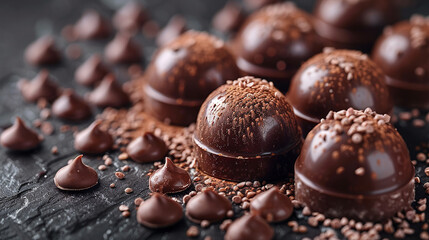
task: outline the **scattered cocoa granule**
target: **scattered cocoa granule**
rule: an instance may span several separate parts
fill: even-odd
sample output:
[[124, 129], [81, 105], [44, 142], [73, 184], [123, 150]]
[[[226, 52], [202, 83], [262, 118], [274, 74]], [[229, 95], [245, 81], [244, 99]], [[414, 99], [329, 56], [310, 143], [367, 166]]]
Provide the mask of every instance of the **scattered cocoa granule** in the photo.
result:
[[67, 46], [65, 50], [66, 54], [67, 57], [73, 60], [75, 60], [79, 59], [82, 55], [82, 49], [79, 45], [75, 44], [69, 44], [71, 45]]
[[118, 156], [119, 161], [120, 160], [125, 160], [129, 158], [128, 154], [124, 152], [122, 153]]
[[113, 164], [113, 162], [112, 158], [108, 157], [104, 160], [104, 164], [107, 166], [109, 166]]
[[210, 222], [207, 220], [202, 220], [200, 224], [202, 228], [206, 228], [210, 226]]
[[127, 165], [124, 166], [120, 169], [125, 172], [128, 172], [130, 169], [131, 168]]
[[108, 186], [110, 186], [110, 188], [115, 188], [115, 185], [116, 184], [112, 183]]
[[58, 148], [57, 146], [53, 146], [51, 149], [51, 153], [54, 155], [57, 155], [59, 153]]
[[115, 176], [119, 179], [121, 179], [121, 180], [125, 178], [125, 174], [121, 172], [115, 172]]
[[119, 209], [121, 212], [125, 211], [129, 211], [129, 207], [125, 205], [121, 205], [120, 204]]
[[41, 110], [39, 114], [40, 118], [44, 120], [47, 120], [51, 115], [51, 110], [47, 108], [45, 108]]
[[133, 192], [133, 189], [128, 187], [126, 188], [125, 188], [124, 192], [128, 194]]
[[132, 214], [128, 211], [123, 211], [122, 214], [122, 216], [126, 218], [130, 216]]
[[144, 202], [144, 199], [140, 197], [139, 197], [134, 200], [134, 204], [137, 206], [141, 206], [139, 205]]
[[191, 226], [191, 228], [190, 226], [186, 232], [186, 235], [189, 237], [197, 237], [199, 234], [199, 229], [195, 226]]
[[232, 224], [232, 220], [231, 219], [227, 219], [225, 220], [221, 223], [219, 227], [221, 229], [219, 230], [226, 231], [231, 224]]
[[55, 130], [53, 126], [50, 122], [42, 122], [41, 126], [40, 127], [43, 134], [47, 135], [51, 135], [53, 134]]
[[100, 171], [103, 171], [107, 169], [107, 166], [105, 165], [99, 165], [98, 168]]

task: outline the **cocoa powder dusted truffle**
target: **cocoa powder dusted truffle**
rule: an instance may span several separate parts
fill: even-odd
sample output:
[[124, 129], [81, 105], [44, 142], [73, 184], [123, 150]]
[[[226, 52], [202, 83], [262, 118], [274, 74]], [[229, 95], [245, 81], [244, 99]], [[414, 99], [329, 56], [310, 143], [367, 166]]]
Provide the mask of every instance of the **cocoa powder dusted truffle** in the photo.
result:
[[27, 127], [21, 118], [17, 117], [13, 125], [2, 132], [0, 136], [0, 144], [5, 147], [11, 150], [18, 151], [25, 151], [34, 149], [40, 145], [42, 138], [33, 130]]
[[226, 218], [228, 211], [232, 211], [232, 205], [230, 201], [226, 197], [222, 196], [210, 189], [206, 189], [202, 191], [202, 193], [198, 194], [190, 199], [186, 206], [186, 216], [192, 221], [199, 223], [204, 220], [211, 223], [220, 221], [225, 218]]
[[410, 208], [410, 205], [414, 199], [414, 168], [410, 160], [408, 149], [403, 139], [390, 123], [390, 116], [377, 114], [368, 108], [365, 111], [350, 109], [337, 112], [330, 112], [308, 135], [303, 146], [302, 152], [295, 165], [295, 198], [314, 211], [319, 212], [330, 217], [346, 217], [364, 221], [381, 221], [393, 216], [399, 211]]
[[373, 60], [377, 63], [387, 76], [387, 84], [394, 100], [395, 104], [406, 107], [412, 107], [429, 109], [429, 22], [429, 18], [419, 15], [415, 15], [408, 21], [401, 22], [391, 27], [386, 28], [383, 35], [379, 38], [374, 48], [372, 55]]
[[291, 2], [270, 5], [256, 12], [249, 17], [240, 30], [233, 42], [233, 49], [237, 57], [237, 65], [245, 74], [266, 79], [273, 82], [276, 87], [282, 91], [286, 91], [289, 85], [290, 80], [301, 64], [309, 58], [322, 51], [322, 46], [313, 28], [311, 16], [299, 9]]
[[394, 1], [388, 0], [319, 0], [316, 4], [314, 11], [314, 22], [316, 31], [322, 38], [325, 46], [339, 48], [356, 49], [366, 52], [370, 51], [377, 37], [381, 34], [384, 27], [393, 23], [399, 18], [399, 10]]
[[175, 193], [183, 191], [187, 189], [191, 184], [191, 179], [189, 173], [185, 170], [177, 166], [172, 162], [170, 158], [166, 158], [164, 166], [160, 169], [159, 169], [150, 176], [149, 183], [149, 188], [152, 192], [169, 193]]
[[44, 99], [52, 103], [58, 96], [60, 92], [60, 89], [56, 83], [52, 81], [51, 77], [49, 76], [49, 72], [46, 70], [41, 70], [35, 78], [30, 81], [23, 79], [18, 82], [18, 87], [26, 101], [35, 102], [40, 99]]
[[170, 226], [175, 224], [181, 220], [183, 216], [182, 208], [180, 204], [166, 196], [159, 193], [153, 193], [151, 197], [147, 200], [141, 203], [138, 208], [136, 217], [138, 222], [143, 225], [150, 228], [162, 228]]
[[58, 170], [54, 178], [54, 182], [57, 187], [62, 190], [71, 191], [75, 191], [84, 190], [90, 188], [94, 186], [98, 183], [98, 175], [96, 171], [92, 168], [83, 163], [82, 160], [83, 155], [79, 155], [66, 166]]
[[302, 137], [291, 106], [281, 92], [274, 88], [273, 84], [261, 79], [250, 77], [244, 77], [234, 81], [230, 81], [213, 92], [206, 100], [202, 106], [197, 120], [196, 129], [193, 139], [195, 147], [198, 169], [210, 175], [218, 178], [236, 181], [285, 178], [293, 168], [293, 164], [299, 153], [302, 141]]
[[147, 70], [145, 76], [146, 83], [143, 88], [145, 100], [145, 111], [159, 120], [168, 122], [175, 125], [188, 125], [195, 121], [200, 107], [206, 97], [214, 90], [228, 80], [237, 78], [239, 74], [232, 55], [221, 40], [206, 33], [193, 31], [188, 31], [172, 42], [158, 51]]
[[330, 110], [337, 111], [351, 107], [362, 110], [369, 107], [380, 113], [390, 113], [393, 106], [392, 101], [385, 83], [385, 76], [381, 69], [364, 54], [358, 51], [346, 50], [337, 50], [326, 48], [324, 52], [315, 56], [302, 65], [302, 66], [293, 78], [287, 97], [293, 107], [298, 120], [305, 134], [309, 132]]

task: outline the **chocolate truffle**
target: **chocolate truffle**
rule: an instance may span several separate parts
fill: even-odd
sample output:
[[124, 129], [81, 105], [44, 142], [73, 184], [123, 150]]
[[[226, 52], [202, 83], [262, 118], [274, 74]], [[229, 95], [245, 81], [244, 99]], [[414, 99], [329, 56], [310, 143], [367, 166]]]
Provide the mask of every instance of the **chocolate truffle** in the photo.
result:
[[127, 153], [131, 159], [135, 161], [135, 162], [144, 163], [152, 162], [160, 160], [168, 153], [168, 149], [164, 141], [150, 132], [146, 132], [141, 136], [133, 140], [127, 147]]
[[225, 240], [269, 240], [273, 238], [274, 234], [274, 230], [267, 224], [265, 220], [257, 215], [249, 214], [245, 214], [245, 215], [236, 220], [229, 226], [227, 231], [225, 235]]
[[108, 132], [101, 129], [100, 128], [101, 121], [98, 120], [94, 122], [87, 128], [83, 130], [76, 134], [74, 141], [74, 148], [79, 151], [84, 153], [93, 154], [99, 154], [104, 153], [112, 149], [114, 142], [112, 136]]
[[161, 228], [170, 226], [175, 224], [181, 220], [183, 216], [182, 208], [180, 204], [164, 195], [157, 193], [153, 193], [151, 197], [147, 200], [141, 203], [137, 211], [137, 221], [141, 224], [147, 227], [152, 228]]
[[290, 80], [302, 63], [322, 50], [322, 46], [313, 28], [311, 16], [299, 9], [292, 2], [286, 2], [268, 6], [252, 14], [243, 25], [233, 42], [233, 49], [237, 57], [237, 65], [245, 74], [266, 79], [273, 82], [276, 87], [285, 92], [289, 86]]
[[186, 216], [192, 221], [199, 223], [204, 220], [208, 221], [211, 223], [220, 221], [226, 217], [228, 211], [232, 210], [232, 205], [230, 201], [225, 197], [220, 195], [212, 190], [208, 189], [204, 189], [201, 193], [191, 198], [187, 204], [186, 209]]
[[98, 183], [98, 177], [97, 173], [94, 169], [89, 166], [85, 165], [82, 161], [83, 155], [79, 155], [69, 164], [58, 170], [54, 178], [54, 182], [57, 187], [62, 190], [73, 191], [84, 190], [90, 188], [94, 186]]
[[118, 108], [123, 107], [130, 104], [130, 99], [127, 93], [123, 90], [121, 85], [116, 82], [113, 74], [110, 74], [105, 76], [105, 77], [95, 89], [87, 95], [89, 102], [99, 107], [109, 107]]
[[230, 1], [226, 3], [226, 4], [219, 12], [218, 11], [214, 17], [213, 16], [212, 24], [214, 28], [222, 32], [236, 32], [240, 27], [244, 21], [245, 15], [242, 8], [238, 3], [231, 1]]
[[372, 56], [373, 60], [377, 63], [387, 76], [386, 82], [392, 95], [396, 105], [413, 108], [429, 109], [429, 28], [429, 19], [415, 14], [410, 21], [404, 21], [397, 24], [392, 27], [387, 27], [382, 35], [376, 43]]
[[76, 35], [79, 39], [100, 39], [109, 37], [111, 33], [111, 27], [108, 21], [102, 16], [97, 12], [93, 10], [88, 10], [84, 12], [84, 13], [75, 25], [74, 27], [74, 31]]
[[17, 117], [13, 125], [2, 132], [0, 136], [0, 144], [7, 148], [11, 150], [18, 151], [24, 151], [31, 150], [39, 146], [43, 138], [34, 131], [26, 126], [24, 122], [18, 117]]
[[410, 160], [407, 146], [401, 136], [389, 122], [391, 116], [377, 114], [368, 108], [366, 111], [350, 109], [337, 112], [330, 112], [308, 135], [303, 146], [302, 152], [295, 165], [295, 197], [313, 211], [319, 212], [330, 217], [346, 217], [363, 221], [381, 221], [394, 216], [397, 212], [409, 208], [414, 199], [414, 168]]
[[185, 170], [177, 166], [172, 162], [170, 158], [166, 158], [164, 166], [156, 171], [150, 176], [149, 183], [149, 188], [152, 192], [169, 193], [175, 193], [183, 191], [187, 189], [191, 184], [191, 179], [189, 173]]
[[90, 106], [79, 96], [71, 89], [65, 89], [62, 94], [52, 105], [52, 112], [56, 117], [72, 121], [79, 121], [84, 120], [90, 117], [92, 113]]
[[115, 27], [120, 30], [132, 32], [137, 32], [143, 25], [143, 24], [149, 20], [147, 14], [139, 3], [134, 1], [130, 1], [117, 11], [113, 18], [113, 22]]
[[166, 45], [170, 43], [186, 31], [186, 21], [183, 17], [179, 15], [174, 15], [169, 21], [165, 27], [159, 33], [156, 39], [156, 44], [161, 47]]
[[314, 23], [316, 31], [320, 36], [326, 46], [338, 48], [357, 49], [365, 52], [369, 52], [376, 39], [381, 33], [384, 27], [393, 23], [399, 18], [399, 11], [394, 1], [388, 0], [319, 0], [316, 4], [314, 11]]
[[124, 64], [140, 62], [142, 58], [141, 48], [137, 43], [133, 41], [132, 37], [128, 34], [124, 33], [118, 33], [112, 41], [106, 46], [105, 51], [105, 56], [108, 61], [112, 63], [124, 63]]
[[55, 42], [52, 36], [44, 36], [29, 45], [25, 51], [25, 59], [29, 64], [37, 66], [57, 63], [61, 61], [61, 55], [59, 51], [55, 45]]
[[200, 107], [206, 97], [214, 90], [228, 80], [237, 78], [239, 74], [232, 55], [221, 40], [206, 33], [193, 31], [188, 31], [172, 42], [158, 51], [147, 70], [145, 76], [146, 83], [143, 88], [145, 100], [145, 108], [146, 112], [160, 120], [176, 125], [188, 125], [195, 121]]
[[269, 222], [278, 222], [283, 221], [289, 218], [292, 214], [294, 209], [291, 201], [289, 197], [279, 192], [279, 189], [276, 187], [274, 187], [269, 190], [265, 192], [259, 194], [251, 201], [250, 206], [251, 213], [262, 216], [264, 218]]
[[57, 84], [52, 81], [47, 70], [41, 70], [35, 78], [30, 81], [23, 79], [18, 82], [18, 87], [26, 101], [35, 102], [40, 99], [44, 99], [52, 103], [60, 94], [60, 90]]
[[75, 80], [80, 84], [87, 86], [93, 86], [97, 84], [110, 72], [106, 65], [104, 65], [100, 56], [101, 55], [95, 54], [89, 58], [81, 65], [76, 69], [75, 74]]
[[327, 47], [324, 52], [315, 56], [303, 64], [292, 80], [290, 88], [287, 97], [293, 107], [299, 123], [306, 135], [330, 110], [337, 111], [351, 107], [362, 110], [369, 107], [380, 113], [385, 113], [389, 114], [392, 110], [393, 105], [389, 92], [385, 83], [385, 76], [382, 70], [366, 55], [358, 51], [348, 50], [335, 50]]
[[235, 181], [275, 179], [283, 178], [293, 171], [293, 165], [299, 153], [302, 143], [302, 137], [292, 108], [282, 93], [275, 88], [272, 83], [254, 77], [244, 77], [234, 81], [230, 81], [213, 92], [206, 100], [202, 106], [198, 116], [195, 133], [193, 138], [198, 166], [198, 169], [214, 177]]

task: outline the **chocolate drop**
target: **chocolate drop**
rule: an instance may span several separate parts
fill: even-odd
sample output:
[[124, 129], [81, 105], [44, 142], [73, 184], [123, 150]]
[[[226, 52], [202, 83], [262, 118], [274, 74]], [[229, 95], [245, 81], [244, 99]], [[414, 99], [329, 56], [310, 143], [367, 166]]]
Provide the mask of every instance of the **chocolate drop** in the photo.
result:
[[231, 1], [230, 1], [226, 3], [226, 4], [214, 17], [212, 21], [212, 23], [213, 27], [222, 32], [234, 32], [238, 30], [244, 21], [245, 16], [243, 10], [239, 4], [235, 2]]
[[232, 204], [228, 199], [209, 189], [205, 189], [200, 193], [190, 199], [186, 207], [186, 215], [190, 220], [194, 222], [199, 223], [204, 220], [206, 220], [212, 223], [217, 222], [225, 218], [228, 211], [232, 210]]
[[50, 102], [52, 102], [59, 96], [60, 90], [57, 84], [52, 81], [47, 70], [41, 70], [35, 78], [30, 81], [23, 79], [18, 82], [18, 87], [26, 101], [35, 102], [40, 99], [44, 99]]
[[292, 214], [294, 209], [291, 201], [288, 196], [284, 195], [285, 194], [280, 193], [277, 187], [274, 187], [269, 190], [265, 192], [259, 194], [251, 201], [250, 206], [251, 213], [262, 216], [264, 218], [269, 222], [278, 222], [283, 221], [289, 218]]
[[168, 153], [168, 149], [164, 141], [150, 132], [146, 132], [142, 136], [135, 139], [127, 146], [127, 152], [130, 158], [136, 162], [143, 163], [153, 162], [161, 159]]
[[63, 91], [62, 95], [53, 103], [52, 108], [52, 112], [55, 116], [66, 120], [75, 121], [79, 121], [84, 120], [90, 117], [92, 113], [90, 106], [80, 97], [76, 95], [74, 91], [69, 89]]
[[142, 58], [141, 47], [131, 39], [133, 38], [128, 34], [124, 33], [118, 33], [112, 41], [106, 46], [105, 51], [105, 56], [108, 61], [112, 63], [133, 63], [140, 62]]
[[174, 15], [169, 21], [165, 27], [159, 33], [156, 39], [156, 44], [161, 47], [167, 45], [178, 37], [183, 33], [186, 31], [186, 21], [183, 17], [179, 15]]
[[74, 31], [78, 38], [86, 40], [89, 39], [100, 39], [109, 37], [111, 33], [111, 28], [109, 22], [102, 16], [97, 12], [93, 10], [88, 10], [84, 12], [84, 13], [75, 25], [74, 27]]
[[92, 168], [84, 164], [82, 160], [83, 155], [79, 155], [69, 164], [58, 170], [54, 178], [54, 182], [57, 187], [62, 190], [71, 191], [75, 191], [84, 190], [90, 188], [94, 186], [98, 183], [98, 176], [96, 171]]
[[80, 84], [87, 86], [93, 86], [97, 84], [110, 72], [108, 68], [103, 63], [101, 58], [98, 54], [94, 54], [89, 58], [81, 65], [79, 66], [75, 72], [75, 80]]
[[137, 211], [137, 221], [141, 224], [147, 227], [152, 228], [162, 228], [170, 226], [175, 224], [181, 220], [183, 216], [183, 211], [181, 205], [175, 201], [162, 194], [158, 193], [153, 193], [151, 197], [147, 200], [141, 203]]
[[150, 176], [149, 183], [149, 187], [152, 192], [169, 193], [175, 193], [183, 191], [187, 189], [191, 184], [191, 179], [189, 173], [185, 170], [181, 168], [176, 166], [169, 157], [165, 158], [165, 162], [164, 166], [156, 171]]
[[113, 18], [113, 22], [115, 27], [119, 30], [133, 32], [137, 32], [141, 27], [142, 29], [143, 24], [149, 20], [149, 18], [141, 5], [137, 2], [133, 1], [130, 1], [117, 11]]
[[57, 63], [61, 61], [61, 56], [60, 52], [55, 45], [55, 42], [52, 36], [43, 36], [34, 42], [29, 45], [25, 51], [25, 59], [29, 64], [37, 66]]
[[42, 139], [36, 132], [26, 126], [24, 122], [18, 116], [13, 125], [10, 127], [4, 130], [0, 136], [0, 143], [5, 147], [11, 150], [18, 151], [24, 151], [31, 150], [37, 147], [41, 143]]
[[280, 2], [280, 0], [244, 0], [244, 3], [247, 8], [251, 10], [256, 10], [266, 6], [272, 4]]
[[88, 95], [88, 101], [98, 107], [111, 107], [118, 108], [126, 106], [130, 103], [130, 99], [127, 93], [125, 93], [121, 86], [116, 82], [113, 74], [108, 74], [110, 75], [106, 75], [99, 85], [90, 93]]
[[94, 122], [87, 128], [83, 130], [76, 134], [74, 141], [74, 148], [78, 151], [85, 153], [92, 154], [99, 154], [104, 153], [112, 149], [114, 141], [111, 135], [106, 131], [100, 129], [101, 121], [99, 120]]
[[225, 235], [225, 240], [269, 240], [273, 238], [274, 234], [273, 230], [264, 220], [264, 219], [256, 215], [249, 214], [245, 214], [245, 215], [238, 219], [233, 222], [229, 227]]

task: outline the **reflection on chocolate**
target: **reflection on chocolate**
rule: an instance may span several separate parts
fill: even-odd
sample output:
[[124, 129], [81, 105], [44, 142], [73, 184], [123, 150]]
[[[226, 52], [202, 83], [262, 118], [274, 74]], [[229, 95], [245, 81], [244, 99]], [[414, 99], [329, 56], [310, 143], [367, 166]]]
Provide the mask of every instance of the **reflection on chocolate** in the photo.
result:
[[186, 216], [191, 220], [195, 222], [199, 223], [204, 220], [206, 220], [212, 223], [220, 221], [226, 217], [228, 211], [232, 210], [232, 204], [228, 199], [209, 189], [205, 189], [200, 193], [190, 199], [186, 207]]
[[90, 117], [92, 113], [91, 109], [87, 103], [71, 89], [68, 89], [63, 91], [62, 95], [53, 103], [52, 108], [52, 113], [57, 117], [68, 120], [75, 121], [79, 121], [84, 120]]
[[165, 160], [164, 166], [156, 171], [150, 176], [149, 183], [149, 188], [152, 192], [169, 193], [175, 193], [183, 191], [187, 189], [191, 184], [191, 179], [189, 173], [185, 170], [181, 168], [176, 166], [171, 160], [168, 156]]
[[250, 208], [252, 214], [260, 215], [264, 218], [269, 222], [278, 222], [283, 221], [289, 218], [292, 214], [294, 209], [291, 201], [289, 197], [279, 192], [279, 189], [276, 187], [274, 187], [269, 190], [263, 193], [259, 194], [251, 201]]
[[168, 153], [168, 149], [164, 141], [150, 132], [146, 132], [142, 136], [135, 139], [127, 146], [127, 153], [131, 159], [136, 162], [143, 163], [153, 162], [161, 159]]
[[408, 149], [403, 139], [390, 123], [390, 116], [377, 114], [368, 108], [364, 111], [359, 111], [351, 109], [335, 112], [331, 112], [307, 136], [300, 156], [295, 165], [295, 198], [306, 205], [313, 211], [319, 212], [330, 217], [346, 217], [364, 221], [381, 221], [394, 216], [397, 212], [409, 208], [414, 199], [414, 168], [410, 160]]
[[88, 10], [84, 12], [84, 13], [75, 25], [74, 27], [74, 31], [76, 35], [79, 39], [97, 39], [106, 38], [110, 36], [111, 32], [111, 27], [108, 21], [102, 16], [97, 12], [93, 10]]
[[169, 21], [165, 27], [159, 33], [156, 39], [156, 42], [158, 46], [164, 46], [168, 44], [174, 40], [186, 31], [186, 21], [183, 17], [179, 15], [174, 15]]
[[103, 77], [109, 73], [109, 69], [103, 63], [101, 58], [98, 54], [94, 54], [89, 58], [81, 65], [79, 66], [75, 72], [75, 78], [78, 83], [87, 86], [93, 86], [95, 85], [103, 79]]
[[188, 31], [157, 52], [146, 72], [144, 77], [147, 82], [144, 87], [145, 107], [146, 112], [160, 120], [176, 125], [187, 126], [195, 121], [201, 105], [205, 98], [214, 90], [228, 80], [238, 78], [239, 72], [234, 62], [234, 58], [225, 45], [223, 41], [206, 33], [193, 31]]
[[125, 93], [121, 86], [116, 82], [113, 74], [105, 75], [105, 78], [101, 82], [92, 92], [88, 94], [88, 101], [93, 104], [99, 107], [110, 107], [119, 108], [127, 105], [130, 103], [130, 99], [127, 93]]
[[141, 224], [147, 227], [152, 228], [161, 228], [170, 226], [175, 224], [181, 220], [183, 216], [183, 213], [181, 205], [175, 201], [161, 194], [157, 193], [153, 193], [151, 197], [147, 200], [141, 203], [138, 208], [137, 213], [137, 221]]
[[326, 48], [324, 52], [315, 56], [302, 65], [302, 66], [293, 78], [287, 97], [293, 107], [304, 134], [308, 133], [330, 110], [337, 111], [351, 107], [362, 110], [369, 107], [380, 113], [385, 113], [389, 114], [392, 110], [392, 101], [385, 83], [385, 76], [381, 69], [364, 54], [358, 51], [348, 50], [337, 50]]
[[0, 136], [0, 144], [7, 148], [11, 150], [20, 151], [25, 151], [33, 149], [37, 147], [41, 143], [42, 139], [36, 132], [26, 126], [24, 122], [18, 117], [17, 117], [13, 125], [2, 132]]
[[394, 1], [388, 0], [362, 0], [354, 1], [332, 0], [319, 0], [316, 4], [314, 12], [315, 20], [315, 26], [316, 32], [320, 35], [324, 42], [325, 46], [329, 46], [337, 48], [357, 49], [365, 52], [369, 52], [376, 39], [381, 33], [384, 27], [393, 23], [399, 18], [399, 11]]
[[132, 32], [137, 32], [149, 18], [141, 5], [137, 2], [133, 1], [130, 1], [117, 11], [113, 18], [113, 22], [116, 28], [120, 30]]
[[94, 186], [98, 183], [98, 176], [95, 170], [89, 166], [84, 164], [82, 160], [83, 155], [79, 155], [69, 164], [58, 170], [54, 178], [54, 182], [57, 187], [62, 190], [73, 191], [85, 190]]
[[312, 24], [312, 20], [311, 16], [299, 9], [291, 2], [286, 2], [268, 6], [250, 15], [238, 33], [232, 44], [237, 57], [237, 66], [247, 75], [258, 77], [272, 81], [277, 88], [282, 91], [286, 91], [289, 85], [290, 80], [302, 63], [322, 50], [322, 46]]
[[131, 35], [123, 33], [118, 33], [112, 41], [106, 46], [105, 51], [105, 56], [108, 61], [112, 63], [131, 63], [140, 62], [142, 58], [141, 48], [137, 43], [133, 41]]
[[59, 96], [60, 90], [57, 84], [52, 81], [47, 70], [41, 70], [35, 78], [30, 81], [23, 79], [18, 82], [18, 87], [22, 94], [25, 99], [30, 102], [35, 102], [40, 99], [44, 99], [50, 102], [52, 102]]
[[238, 3], [231, 1], [230, 1], [226, 3], [226, 5], [218, 12], [217, 12], [212, 21], [213, 27], [220, 31], [225, 32], [234, 32], [238, 30], [242, 24], [244, 20], [245, 16], [243, 11], [241, 7]]
[[85, 153], [92, 154], [99, 154], [104, 153], [112, 149], [114, 141], [111, 135], [106, 131], [100, 129], [101, 121], [95, 121], [87, 128], [76, 134], [74, 142], [74, 148], [78, 151]]
[[244, 0], [244, 3], [247, 8], [251, 10], [254, 10], [259, 9], [265, 6], [276, 3], [280, 2], [280, 0]]
[[269, 240], [273, 238], [274, 232], [272, 228], [268, 225], [264, 219], [256, 215], [249, 214], [245, 214], [245, 215], [236, 220], [229, 226], [227, 231], [225, 235], [225, 240]]
[[286, 177], [288, 173], [292, 172], [293, 164], [299, 153], [302, 142], [302, 137], [291, 106], [280, 92], [265, 80], [251, 77], [244, 77], [235, 81], [227, 83], [211, 93], [202, 106], [197, 120], [196, 129], [193, 140], [199, 170], [218, 178], [237, 181], [277, 179]]
[[387, 84], [392, 95], [396, 105], [413, 108], [420, 108], [429, 109], [429, 28], [429, 18], [419, 15], [415, 15], [408, 21], [401, 22], [391, 27], [386, 28], [383, 34], [376, 43], [372, 56], [373, 59], [387, 75]]
[[25, 51], [25, 59], [29, 64], [34, 65], [40, 65], [53, 64], [57, 63], [61, 61], [61, 54], [55, 45], [55, 42], [52, 36], [44, 36], [29, 45]]

